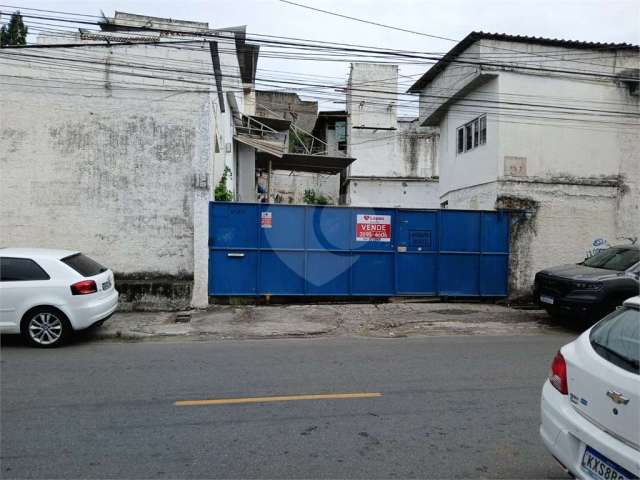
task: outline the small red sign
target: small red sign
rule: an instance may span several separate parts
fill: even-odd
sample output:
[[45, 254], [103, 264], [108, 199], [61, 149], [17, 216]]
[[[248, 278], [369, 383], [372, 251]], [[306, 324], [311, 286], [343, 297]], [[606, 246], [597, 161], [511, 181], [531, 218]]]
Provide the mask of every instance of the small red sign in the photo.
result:
[[261, 212], [261, 228], [272, 228], [272, 212]]

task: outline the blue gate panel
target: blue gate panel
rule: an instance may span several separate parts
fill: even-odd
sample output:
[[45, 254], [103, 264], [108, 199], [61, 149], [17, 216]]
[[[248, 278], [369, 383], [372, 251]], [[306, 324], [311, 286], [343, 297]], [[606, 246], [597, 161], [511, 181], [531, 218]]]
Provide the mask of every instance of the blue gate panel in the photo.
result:
[[[261, 222], [258, 227], [254, 226], [253, 228], [258, 228], [260, 233], [260, 242], [261, 248], [265, 248], [296, 249], [303, 250], [305, 246], [304, 236], [305, 234], [303, 226], [305, 221], [305, 206], [275, 205], [266, 205], [261, 207]], [[271, 215], [271, 228], [266, 228], [267, 223], [263, 219], [264, 214]], [[249, 228], [257, 223], [255, 221], [245, 226], [245, 228]]]
[[352, 295], [364, 295], [369, 296], [384, 295], [393, 295], [395, 291], [394, 284], [394, 255], [389, 253], [367, 253], [359, 252], [354, 255], [354, 261], [351, 270]]
[[256, 204], [212, 202], [210, 206], [209, 243], [209, 295], [239, 296], [243, 295], [378, 296], [407, 295], [473, 296], [505, 296], [508, 290], [509, 236], [511, 217], [510, 212], [373, 208]]
[[209, 289], [219, 295], [257, 295], [257, 279], [256, 275], [258, 260], [258, 252], [254, 251], [233, 251], [217, 250], [211, 252], [209, 268]]
[[210, 246], [234, 248], [257, 248], [258, 244], [258, 231], [254, 226], [257, 220], [257, 205], [249, 204], [224, 204], [224, 208], [220, 208], [220, 204], [216, 204], [212, 202], [210, 205], [210, 215], [209, 232]]
[[349, 294], [350, 290], [349, 277], [351, 266], [351, 255], [347, 252], [314, 252], [307, 253], [307, 294], [312, 295], [332, 295], [341, 296]]
[[437, 295], [437, 256], [434, 254], [398, 254], [397, 259], [397, 288], [398, 294], [409, 295]]
[[397, 231], [396, 242], [401, 251], [413, 252], [430, 251], [436, 251], [438, 243], [437, 234], [437, 212], [411, 211], [405, 211], [399, 210], [396, 218]]
[[505, 253], [509, 252], [509, 240], [510, 214], [503, 212], [482, 212], [482, 242], [481, 247], [483, 252], [501, 253]]
[[486, 296], [507, 296], [508, 274], [508, 255], [483, 255], [480, 260], [480, 294]]
[[305, 278], [304, 275], [304, 267], [305, 257], [303, 252], [289, 252], [285, 251], [271, 252], [266, 252], [262, 251], [260, 259], [259, 272], [260, 285], [259, 294], [288, 295], [300, 295], [304, 293]]
[[478, 273], [479, 261], [477, 255], [469, 254], [441, 254], [438, 269], [438, 283], [440, 295], [447, 296], [475, 296], [479, 295], [479, 277]]
[[453, 211], [441, 210], [440, 237], [440, 251], [457, 252], [475, 252], [479, 251], [480, 241], [480, 218], [481, 212], [461, 211]]
[[351, 221], [351, 209], [346, 208], [318, 207], [308, 209], [307, 213], [306, 232], [307, 248], [311, 250], [349, 250], [353, 227]]

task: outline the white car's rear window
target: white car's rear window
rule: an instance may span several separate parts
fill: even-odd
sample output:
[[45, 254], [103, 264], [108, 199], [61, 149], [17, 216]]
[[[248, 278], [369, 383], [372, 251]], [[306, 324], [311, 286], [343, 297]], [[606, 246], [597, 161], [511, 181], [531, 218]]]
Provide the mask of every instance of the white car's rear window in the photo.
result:
[[107, 269], [91, 258], [81, 253], [78, 253], [62, 259], [61, 261], [83, 276], [88, 277], [94, 276], [106, 270]]
[[634, 308], [626, 307], [614, 312], [597, 324], [590, 333], [590, 340], [594, 349], [599, 355], [618, 366], [634, 373], [640, 373], [640, 311]]

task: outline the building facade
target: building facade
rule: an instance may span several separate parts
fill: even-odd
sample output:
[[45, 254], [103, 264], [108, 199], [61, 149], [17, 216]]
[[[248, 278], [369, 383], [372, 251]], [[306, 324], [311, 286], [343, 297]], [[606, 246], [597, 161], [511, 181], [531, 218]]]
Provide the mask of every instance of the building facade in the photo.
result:
[[377, 206], [419, 208], [438, 208], [438, 165], [437, 156], [438, 134], [437, 129], [420, 126], [414, 119], [398, 118], [397, 105], [398, 65], [352, 63], [347, 90], [346, 144], [348, 156], [356, 159], [349, 168], [342, 186], [344, 203], [355, 206]]
[[[236, 72], [244, 70], [237, 46], [244, 44], [235, 31], [210, 31], [207, 24], [116, 13], [102, 34], [79, 32], [72, 37], [40, 36], [41, 44], [74, 43], [87, 46], [13, 50], [1, 58], [3, 73], [21, 80], [0, 85], [0, 245], [8, 246], [50, 247], [81, 251], [114, 269], [124, 308], [129, 304], [150, 308], [178, 308], [207, 306], [208, 206], [214, 188], [227, 168], [233, 180], [238, 175], [229, 91], [236, 109], [243, 109], [245, 93], [250, 93], [251, 78], [239, 78]], [[160, 30], [139, 31], [139, 23], [153, 27], [154, 22], [162, 26]], [[227, 186], [233, 195], [235, 183], [231, 179]]]
[[515, 225], [512, 234], [511, 297], [530, 294], [535, 271], [554, 265], [581, 261], [595, 243], [621, 244], [639, 236], [640, 162], [638, 155], [640, 145], [638, 80], [639, 50], [637, 46], [566, 41], [474, 32], [465, 38], [408, 90], [420, 95], [420, 121], [422, 125], [440, 128], [439, 160], [440, 164], [439, 203], [446, 208], [475, 209], [516, 208], [525, 212]]

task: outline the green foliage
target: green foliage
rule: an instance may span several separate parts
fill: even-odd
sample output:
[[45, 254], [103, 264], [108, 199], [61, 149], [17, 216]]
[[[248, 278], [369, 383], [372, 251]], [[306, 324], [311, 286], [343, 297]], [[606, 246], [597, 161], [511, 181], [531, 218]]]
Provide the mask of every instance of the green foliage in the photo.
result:
[[214, 199], [217, 201], [233, 201], [233, 195], [231, 191], [227, 187], [227, 180], [231, 178], [231, 171], [229, 167], [225, 166], [222, 177], [219, 182], [216, 186], [214, 192]]
[[289, 135], [289, 153], [302, 153], [306, 152], [306, 149], [310, 149], [312, 141], [312, 137], [304, 132], [298, 131], [294, 133], [292, 129]]
[[324, 205], [329, 205], [329, 200], [324, 196], [311, 189], [306, 189], [304, 192], [304, 196], [303, 200], [305, 204]]
[[10, 21], [7, 25], [3, 25], [0, 29], [0, 46], [13, 45], [25, 45], [28, 29], [24, 24], [19, 10], [11, 15]]

